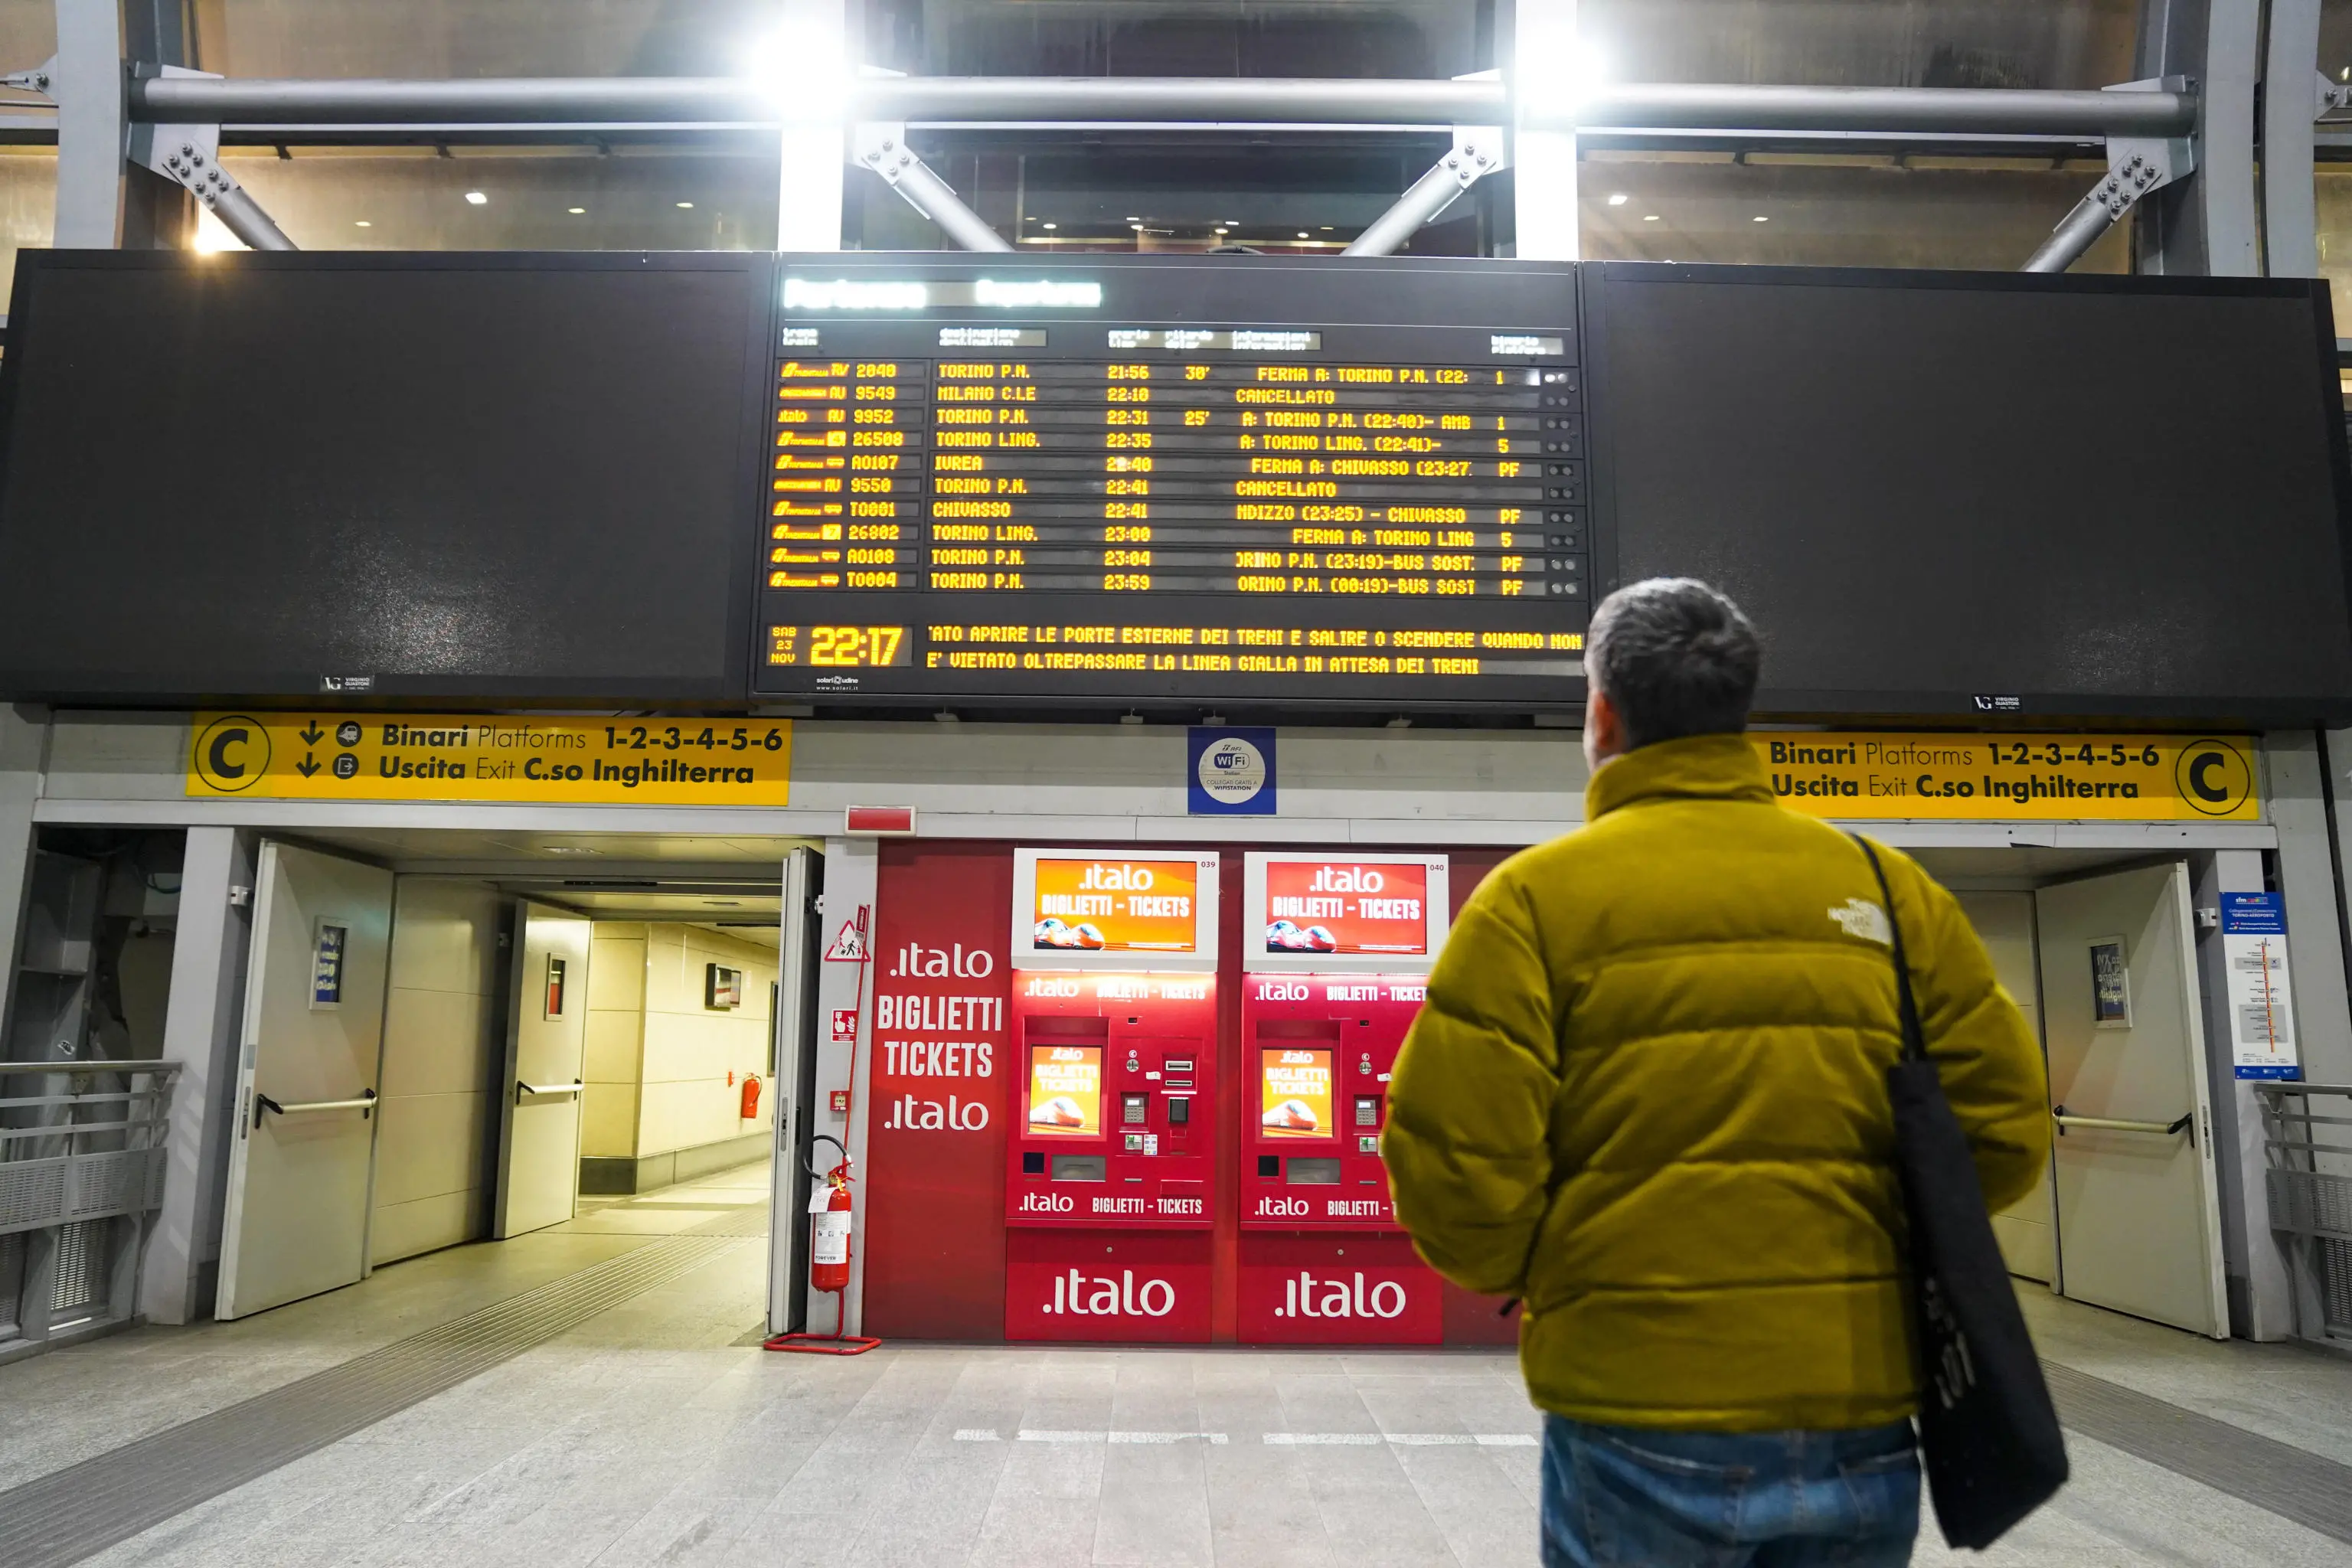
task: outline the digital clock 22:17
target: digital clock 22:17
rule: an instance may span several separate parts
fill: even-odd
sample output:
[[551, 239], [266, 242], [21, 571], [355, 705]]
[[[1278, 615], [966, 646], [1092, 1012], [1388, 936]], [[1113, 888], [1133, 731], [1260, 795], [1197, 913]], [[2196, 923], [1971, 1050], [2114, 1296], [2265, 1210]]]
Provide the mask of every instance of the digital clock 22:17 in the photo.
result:
[[766, 663], [771, 667], [801, 665], [833, 668], [904, 667], [912, 661], [905, 627], [898, 626], [773, 626], [770, 627]]

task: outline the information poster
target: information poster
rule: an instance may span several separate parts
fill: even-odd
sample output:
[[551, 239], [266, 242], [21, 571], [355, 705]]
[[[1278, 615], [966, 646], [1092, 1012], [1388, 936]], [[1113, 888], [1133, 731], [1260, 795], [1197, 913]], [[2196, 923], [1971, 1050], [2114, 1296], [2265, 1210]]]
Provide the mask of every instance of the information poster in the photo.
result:
[[1196, 859], [1120, 860], [1040, 856], [1035, 864], [1031, 951], [1038, 952], [1137, 952], [1189, 955], [1199, 951], [1195, 910], [1201, 868]]
[[1031, 1135], [1092, 1138], [1102, 1132], [1102, 1047], [1096, 1046], [1055, 1045], [1031, 1047], [1027, 1123]]
[[2284, 900], [2282, 893], [2223, 893], [2221, 916], [2235, 1077], [2242, 1079], [2297, 1079], [2302, 1076], [2293, 1026]]
[[1292, 1047], [1263, 1049], [1261, 1078], [1261, 1129], [1267, 1138], [1328, 1138], [1335, 1133], [1332, 1085], [1331, 1050], [1328, 1048]]
[[395, 715], [275, 710], [263, 713], [201, 711], [194, 716], [184, 788], [188, 796], [351, 801], [401, 800], [532, 804], [615, 804], [781, 806], [789, 804], [792, 727], [790, 720], [689, 717], [566, 717], [418, 713]]
[[2147, 821], [2261, 821], [2255, 743], [2250, 737], [2027, 732], [2002, 734], [1757, 731], [1749, 735], [1776, 796], [1788, 808], [1832, 820]]
[[1326, 861], [1276, 859], [1266, 863], [1265, 950], [1271, 953], [1427, 955], [1429, 942], [1426, 910], [1429, 870], [1425, 861]]

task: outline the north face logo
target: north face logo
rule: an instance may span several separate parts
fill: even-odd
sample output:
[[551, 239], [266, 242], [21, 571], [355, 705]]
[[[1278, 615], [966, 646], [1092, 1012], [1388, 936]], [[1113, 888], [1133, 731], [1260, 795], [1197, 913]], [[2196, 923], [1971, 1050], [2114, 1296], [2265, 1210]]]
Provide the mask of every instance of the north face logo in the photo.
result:
[[1885, 911], [1878, 905], [1861, 899], [1851, 899], [1843, 906], [1831, 908], [1826, 914], [1850, 936], [1891, 946], [1892, 931]]

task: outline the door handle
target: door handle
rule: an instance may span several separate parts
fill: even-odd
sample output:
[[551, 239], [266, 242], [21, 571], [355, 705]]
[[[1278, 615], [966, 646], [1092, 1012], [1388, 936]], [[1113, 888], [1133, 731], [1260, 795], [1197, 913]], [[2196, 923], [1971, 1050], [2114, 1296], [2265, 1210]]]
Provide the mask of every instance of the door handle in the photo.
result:
[[2193, 1113], [2186, 1113], [2171, 1122], [2077, 1116], [2070, 1114], [2063, 1104], [2053, 1108], [2053, 1119], [2062, 1138], [2069, 1127], [2130, 1131], [2158, 1135], [2172, 1135], [2187, 1131], [2194, 1144]]
[[363, 1120], [368, 1118], [378, 1097], [376, 1089], [364, 1089], [358, 1097], [344, 1100], [283, 1103], [265, 1094], [256, 1093], [253, 1125], [257, 1131], [266, 1113], [288, 1115], [352, 1109], [361, 1109]]
[[576, 1096], [583, 1092], [583, 1086], [581, 1080], [576, 1079], [570, 1084], [548, 1085], [534, 1085], [519, 1079], [516, 1088], [517, 1104], [520, 1103], [526, 1095], [538, 1097], [557, 1096]]

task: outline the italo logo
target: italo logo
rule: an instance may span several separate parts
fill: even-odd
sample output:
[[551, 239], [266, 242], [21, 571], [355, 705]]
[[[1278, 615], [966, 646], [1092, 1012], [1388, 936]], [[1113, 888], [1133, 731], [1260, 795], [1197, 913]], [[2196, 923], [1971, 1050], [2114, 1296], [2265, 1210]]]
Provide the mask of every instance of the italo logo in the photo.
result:
[[1147, 1279], [1139, 1284], [1132, 1269], [1123, 1269], [1118, 1279], [1085, 1276], [1074, 1267], [1064, 1276], [1055, 1277], [1053, 1301], [1042, 1309], [1048, 1313], [1079, 1315], [1112, 1315], [1163, 1317], [1171, 1313], [1177, 1298], [1173, 1285], [1165, 1279]]
[[1088, 1058], [1087, 1050], [1082, 1047], [1057, 1047], [1051, 1049], [1048, 1058], [1050, 1061], [1059, 1063], [1085, 1063]]
[[946, 977], [987, 977], [995, 968], [993, 953], [982, 949], [965, 950], [958, 943], [946, 950], [927, 948], [912, 943], [900, 951], [892, 972], [894, 976]]
[[1024, 989], [1024, 994], [1032, 997], [1076, 997], [1081, 994], [1079, 982], [1074, 978], [1053, 979], [1038, 977], [1028, 980]]
[[1316, 1279], [1308, 1270], [1301, 1269], [1295, 1278], [1285, 1279], [1285, 1304], [1276, 1314], [1282, 1317], [1374, 1319], [1391, 1320], [1402, 1315], [1408, 1303], [1403, 1285], [1385, 1279], [1368, 1288], [1364, 1274], [1357, 1270], [1349, 1279], [1339, 1278]]
[[883, 1130], [979, 1131], [985, 1129], [989, 1121], [989, 1108], [978, 1101], [962, 1101], [952, 1094], [943, 1102], [906, 1095], [890, 1102], [890, 1113]]
[[1275, 982], [1260, 984], [1255, 998], [1261, 1001], [1305, 1001], [1311, 996], [1311, 988], [1303, 982]]
[[1265, 1196], [1260, 1198], [1255, 1213], [1255, 1217], [1272, 1218], [1304, 1217], [1310, 1213], [1310, 1205], [1306, 1200], [1298, 1198]]
[[1123, 864], [1115, 866], [1092, 863], [1087, 867], [1079, 884], [1080, 890], [1099, 891], [1147, 891], [1154, 886], [1154, 874], [1149, 868]]
[[1341, 867], [1324, 865], [1318, 867], [1308, 891], [1343, 893], [1377, 893], [1384, 889], [1384, 876], [1377, 870], [1357, 866]]
[[1280, 1055], [1279, 1065], [1291, 1066], [1316, 1066], [1318, 1059], [1316, 1053], [1299, 1050], [1286, 1050]]
[[1074, 1209], [1074, 1200], [1064, 1194], [1025, 1193], [1019, 1206], [1022, 1213], [1058, 1215], [1071, 1213]]

